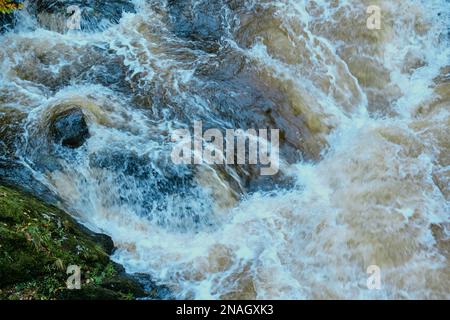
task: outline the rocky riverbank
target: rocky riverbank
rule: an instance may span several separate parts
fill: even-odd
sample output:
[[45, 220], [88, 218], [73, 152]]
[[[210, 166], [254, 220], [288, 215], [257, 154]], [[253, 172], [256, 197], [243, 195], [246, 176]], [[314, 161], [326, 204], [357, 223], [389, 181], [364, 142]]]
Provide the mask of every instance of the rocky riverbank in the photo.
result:
[[[109, 255], [114, 251], [114, 244], [108, 236], [94, 233], [81, 226], [68, 214], [52, 205], [48, 205], [33, 196], [27, 194], [10, 187], [0, 186], [0, 299], [117, 299], [158, 298], [161, 293], [161, 289], [151, 285], [144, 288], [134, 277], [126, 274], [121, 266], [111, 261]], [[67, 290], [66, 282], [69, 276], [66, 272], [69, 265], [78, 265], [81, 269], [81, 290]]]

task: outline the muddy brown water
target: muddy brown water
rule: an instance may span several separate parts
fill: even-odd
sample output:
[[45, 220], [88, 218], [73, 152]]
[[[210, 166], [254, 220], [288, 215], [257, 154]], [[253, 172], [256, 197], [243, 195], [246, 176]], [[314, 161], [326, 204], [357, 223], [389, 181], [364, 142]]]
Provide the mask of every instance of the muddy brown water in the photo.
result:
[[[448, 25], [450, 10], [448, 1], [282, 0], [186, 0], [136, 0], [128, 1], [72, 1], [84, 8], [81, 30], [67, 30], [65, 6], [30, 8], [18, 14], [14, 29], [0, 36], [0, 169], [2, 180], [25, 187], [44, 197], [50, 197], [91, 229], [109, 234], [118, 248], [113, 257], [131, 273], [149, 274], [155, 281], [170, 288], [178, 298], [321, 299], [369, 298], [373, 299], [450, 298], [449, 249], [450, 113]], [[192, 127], [195, 120], [202, 120], [205, 128], [279, 128], [281, 169], [276, 177], [261, 177], [257, 166], [174, 165], [170, 160], [172, 130]], [[84, 112], [90, 135], [82, 147], [70, 150], [53, 142], [49, 129], [55, 116], [75, 106]], [[382, 9], [381, 30], [368, 30], [366, 7], [376, 4]], [[371, 265], [380, 266], [382, 283], [381, 290], [368, 289], [366, 268]]]

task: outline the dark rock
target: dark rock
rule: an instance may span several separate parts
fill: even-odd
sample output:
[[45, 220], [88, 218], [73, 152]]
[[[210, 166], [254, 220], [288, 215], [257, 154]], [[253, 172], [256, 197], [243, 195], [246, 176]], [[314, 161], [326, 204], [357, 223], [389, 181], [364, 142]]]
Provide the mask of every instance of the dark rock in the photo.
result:
[[[136, 279], [124, 273], [123, 267], [111, 261], [107, 251], [103, 248], [106, 242], [108, 247], [113, 243], [107, 236], [94, 234], [82, 227], [69, 215], [56, 207], [46, 204], [32, 196], [8, 187], [0, 186], [0, 299], [79, 299], [86, 300], [91, 299], [106, 300], [129, 299], [144, 297], [153, 298], [153, 293], [146, 291], [144, 285], [138, 283]], [[70, 265], [78, 265], [81, 269], [81, 290], [65, 290], [67, 277], [66, 268]]]
[[17, 9], [12, 9], [12, 11], [8, 13], [1, 13], [0, 11], [0, 34], [4, 32], [13, 28], [16, 22], [16, 10], [19, 10], [24, 1], [25, 0], [17, 0], [13, 1], [8, 1]]
[[78, 224], [67, 214], [53, 206], [45, 204], [36, 198], [8, 187], [0, 186], [0, 241], [1, 245], [0, 264], [0, 287], [23, 282], [32, 281], [50, 274], [56, 273], [58, 281], [66, 278], [65, 270], [59, 270], [68, 265], [75, 264], [93, 273], [97, 273], [110, 262], [106, 252], [79, 228]]
[[14, 16], [14, 14], [4, 14], [0, 13], [0, 34], [10, 29], [14, 26], [15, 21]]
[[102, 288], [118, 292], [121, 292], [125, 294], [131, 294], [136, 297], [139, 298], [147, 296], [146, 292], [143, 285], [137, 282], [130, 276], [124, 275], [116, 276], [106, 280], [101, 284]]
[[183, 0], [169, 0], [168, 2], [171, 25], [174, 31], [178, 36], [185, 37], [196, 40], [217, 41], [220, 39], [223, 29], [222, 7], [225, 5], [219, 0], [201, 1]]
[[89, 286], [91, 287], [86, 287], [79, 290], [63, 290], [57, 295], [57, 299], [62, 300], [122, 300], [128, 298], [120, 293], [101, 287]]
[[[0, 110], [0, 183], [4, 185], [19, 186], [21, 190], [32, 194], [48, 203], [57, 204], [59, 201], [58, 197], [46, 186], [35, 179], [30, 168], [24, 165], [17, 155], [17, 152], [20, 147], [22, 138], [24, 131], [24, 119], [26, 119], [26, 114], [20, 111], [12, 109], [5, 108]], [[37, 163], [48, 170], [58, 170], [56, 161], [44, 152], [41, 147], [39, 160]]]
[[81, 30], [92, 30], [101, 29], [105, 22], [112, 23], [118, 23], [122, 16], [123, 12], [136, 12], [132, 2], [127, 0], [38, 0], [30, 5], [30, 11], [36, 15], [42, 27], [59, 32], [65, 31], [65, 24], [70, 15], [67, 11], [69, 7], [74, 5], [79, 7], [81, 11], [81, 19], [80, 24]]
[[[88, 229], [82, 225], [79, 225], [79, 229], [84, 233], [87, 238], [101, 246], [101, 247], [108, 255], [112, 254], [115, 248], [114, 243], [110, 237], [104, 234], [102, 234], [96, 233]], [[116, 270], [120, 268], [115, 267]], [[118, 271], [121, 272], [123, 271]]]
[[136, 273], [138, 274], [133, 274], [132, 277], [142, 284], [145, 290], [145, 291], [149, 293], [151, 298], [153, 299], [166, 300], [171, 300], [175, 299], [175, 297], [171, 291], [167, 286], [161, 285], [156, 284], [153, 280], [150, 275], [146, 274]]
[[[42, 85], [48, 90], [48, 94], [54, 94], [72, 83], [83, 83], [100, 84], [124, 94], [130, 94], [131, 86], [132, 82], [128, 82], [127, 77], [127, 68], [124, 64], [124, 58], [116, 55], [115, 51], [107, 44], [95, 45], [97, 44], [88, 44], [81, 47], [75, 48], [67, 44], [54, 44], [35, 54], [27, 54], [22, 56], [23, 61], [14, 68], [17, 75], [20, 79]], [[71, 63], [54, 70], [48, 66], [59, 64], [59, 60], [62, 56]]]
[[69, 148], [78, 148], [83, 145], [86, 140], [90, 137], [89, 130], [83, 113], [80, 109], [76, 108], [72, 108], [63, 112], [55, 117], [51, 124], [50, 128], [50, 132], [55, 142]]
[[4, 160], [0, 159], [0, 184], [5, 185], [14, 186], [18, 188], [23, 191], [41, 199], [47, 203], [55, 205], [60, 202], [59, 197], [46, 186], [34, 178], [32, 172], [21, 163], [14, 160]]

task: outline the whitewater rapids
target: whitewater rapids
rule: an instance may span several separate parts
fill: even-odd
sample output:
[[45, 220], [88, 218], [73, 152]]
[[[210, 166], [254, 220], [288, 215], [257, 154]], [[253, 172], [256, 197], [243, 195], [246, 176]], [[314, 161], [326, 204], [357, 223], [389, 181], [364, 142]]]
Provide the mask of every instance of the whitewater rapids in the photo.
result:
[[[14, 30], [0, 36], [0, 112], [21, 118], [14, 156], [39, 180], [59, 196], [62, 206], [88, 227], [111, 236], [117, 248], [112, 259], [124, 265], [128, 273], [148, 273], [157, 283], [168, 287], [176, 298], [213, 299], [450, 299], [450, 54], [449, 38], [450, 2], [443, 0], [278, 0], [190, 1], [134, 0], [135, 12], [125, 12], [118, 23], [105, 23], [91, 30], [63, 31], [52, 27], [51, 16], [37, 19], [25, 11], [20, 14]], [[209, 166], [179, 167], [170, 163], [170, 131], [180, 127], [190, 128], [198, 118], [212, 128], [276, 128], [282, 130], [280, 175], [272, 180], [260, 177], [252, 166], [220, 167]], [[48, 140], [48, 122], [52, 114], [76, 105], [84, 110], [91, 134], [84, 147], [72, 150], [53, 146]], [[366, 8], [373, 3], [382, 9], [381, 30], [368, 30]], [[366, 269], [372, 265], [381, 267], [381, 290], [369, 290]]]

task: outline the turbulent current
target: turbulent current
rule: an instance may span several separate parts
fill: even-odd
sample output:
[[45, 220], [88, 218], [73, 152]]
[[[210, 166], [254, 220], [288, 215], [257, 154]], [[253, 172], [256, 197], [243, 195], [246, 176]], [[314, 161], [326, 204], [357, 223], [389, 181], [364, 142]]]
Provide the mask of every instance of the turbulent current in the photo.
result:
[[[0, 159], [9, 169], [2, 169], [3, 177], [36, 191], [49, 189], [61, 206], [89, 228], [110, 235], [117, 248], [112, 259], [124, 265], [128, 273], [148, 274], [156, 283], [166, 286], [175, 298], [214, 299], [379, 299], [450, 298], [450, 2], [443, 0], [135, 0], [114, 19], [93, 14], [82, 21], [81, 30], [65, 30], [65, 14], [43, 12], [33, 6], [18, 13], [15, 28], [0, 36], [0, 102], [1, 130]], [[280, 173], [273, 177], [260, 175], [257, 165], [175, 165], [170, 158], [173, 142], [171, 132], [178, 128], [191, 128], [198, 119], [207, 128], [275, 128], [280, 130]], [[90, 136], [80, 148], [66, 148], [53, 142], [49, 127], [55, 116], [76, 106], [84, 112]], [[380, 267], [381, 288], [373, 290], [367, 286], [367, 267], [374, 265]], [[369, 5], [381, 7], [381, 30], [367, 27]]]

